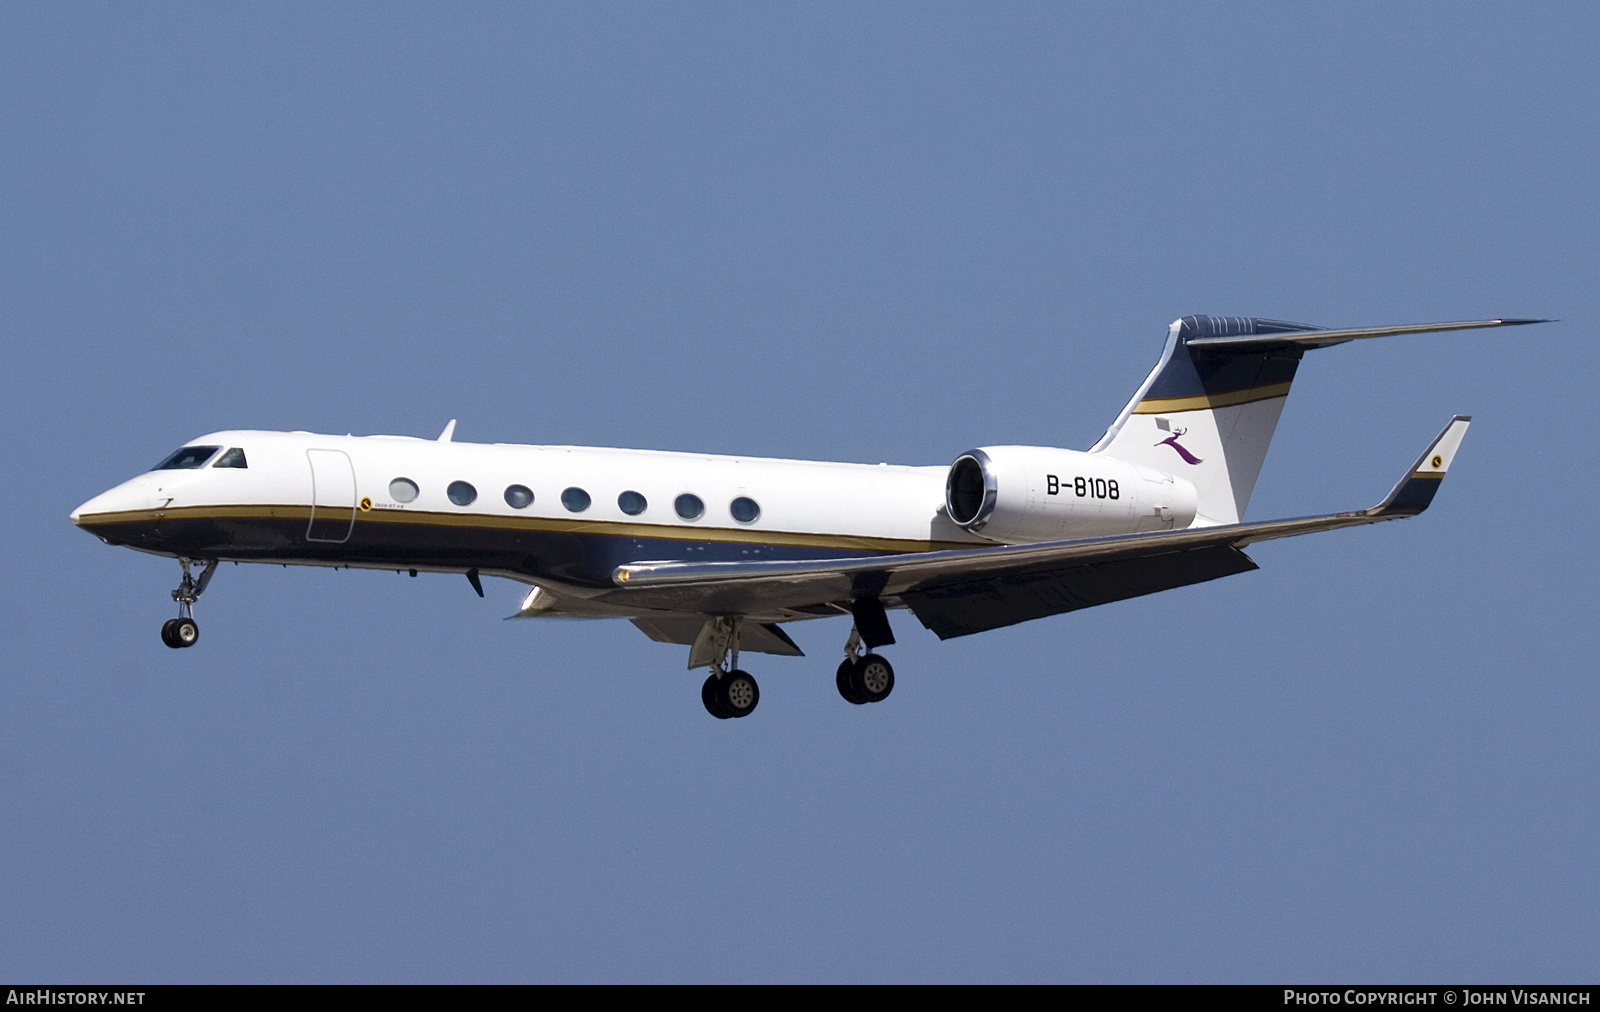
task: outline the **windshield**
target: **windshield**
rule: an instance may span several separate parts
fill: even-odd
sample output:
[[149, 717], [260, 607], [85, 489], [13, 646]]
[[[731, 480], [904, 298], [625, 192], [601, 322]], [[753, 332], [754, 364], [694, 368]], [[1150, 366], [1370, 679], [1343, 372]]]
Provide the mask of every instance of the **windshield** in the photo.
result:
[[177, 451], [152, 470], [187, 469], [194, 469], [202, 467], [216, 452], [221, 447], [215, 446], [187, 446]]

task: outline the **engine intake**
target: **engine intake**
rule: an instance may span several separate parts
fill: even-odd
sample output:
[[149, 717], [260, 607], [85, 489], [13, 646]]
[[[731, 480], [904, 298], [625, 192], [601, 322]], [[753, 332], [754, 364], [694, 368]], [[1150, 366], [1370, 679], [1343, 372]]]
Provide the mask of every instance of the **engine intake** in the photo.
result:
[[947, 478], [946, 500], [949, 516], [959, 525], [971, 532], [979, 532], [992, 514], [997, 504], [998, 485], [987, 455], [981, 450], [974, 450], [956, 459]]

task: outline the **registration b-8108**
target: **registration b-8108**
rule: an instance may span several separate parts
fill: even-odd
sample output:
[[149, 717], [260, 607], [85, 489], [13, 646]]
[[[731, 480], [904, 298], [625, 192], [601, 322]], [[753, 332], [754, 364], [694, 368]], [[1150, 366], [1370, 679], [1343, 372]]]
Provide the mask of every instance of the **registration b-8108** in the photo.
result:
[[1079, 498], [1120, 499], [1119, 483], [1115, 479], [1091, 478], [1080, 476], [1063, 480], [1050, 473], [1047, 477], [1047, 494], [1052, 495], [1060, 494], [1064, 490], [1070, 491]]

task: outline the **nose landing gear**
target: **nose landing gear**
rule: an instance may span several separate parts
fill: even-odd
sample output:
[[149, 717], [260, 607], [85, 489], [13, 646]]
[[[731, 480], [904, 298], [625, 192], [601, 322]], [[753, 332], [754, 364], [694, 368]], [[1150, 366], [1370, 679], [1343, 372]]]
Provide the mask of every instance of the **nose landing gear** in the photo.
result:
[[192, 612], [193, 604], [199, 599], [209, 582], [217, 566], [217, 559], [206, 560], [204, 569], [196, 579], [190, 572], [192, 561], [186, 558], [179, 558], [183, 576], [179, 587], [172, 591], [172, 599], [179, 604], [179, 617], [168, 621], [162, 625], [161, 636], [163, 643], [172, 648], [186, 648], [197, 642], [199, 634]]

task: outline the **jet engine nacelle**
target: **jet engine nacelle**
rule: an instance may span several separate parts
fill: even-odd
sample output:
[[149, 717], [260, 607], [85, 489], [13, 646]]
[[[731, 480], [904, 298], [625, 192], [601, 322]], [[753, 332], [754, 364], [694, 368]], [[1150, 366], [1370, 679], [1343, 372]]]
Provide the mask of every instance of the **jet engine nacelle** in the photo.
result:
[[1027, 543], [1186, 528], [1196, 515], [1197, 493], [1193, 484], [1174, 475], [1099, 454], [1050, 447], [1000, 446], [970, 450], [955, 461], [947, 476], [946, 507], [951, 520], [970, 532], [1001, 543]]

